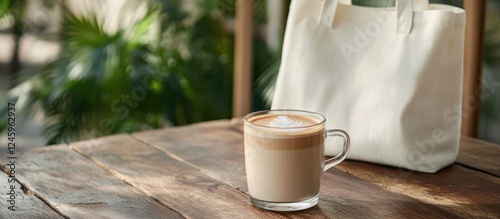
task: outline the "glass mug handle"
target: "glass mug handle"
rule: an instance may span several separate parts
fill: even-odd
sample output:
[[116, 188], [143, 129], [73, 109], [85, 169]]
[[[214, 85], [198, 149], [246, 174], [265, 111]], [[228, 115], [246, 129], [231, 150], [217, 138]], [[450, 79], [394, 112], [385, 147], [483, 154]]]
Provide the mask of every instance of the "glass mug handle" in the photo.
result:
[[339, 129], [333, 129], [329, 130], [326, 130], [326, 133], [325, 138], [330, 137], [338, 137], [342, 138], [343, 142], [343, 146], [342, 151], [341, 153], [331, 158], [326, 160], [324, 165], [323, 172], [338, 164], [343, 161], [346, 157], [349, 151], [350, 147], [350, 138], [348, 134], [344, 131]]

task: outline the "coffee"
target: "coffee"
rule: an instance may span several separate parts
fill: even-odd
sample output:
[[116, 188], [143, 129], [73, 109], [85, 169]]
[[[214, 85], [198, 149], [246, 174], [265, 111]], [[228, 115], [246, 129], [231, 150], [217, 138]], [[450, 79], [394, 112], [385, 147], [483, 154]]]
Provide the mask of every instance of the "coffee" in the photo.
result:
[[[244, 117], [245, 162], [248, 188], [252, 204], [260, 208], [277, 211], [293, 211], [307, 209], [317, 204], [320, 190], [320, 179], [323, 172], [339, 163], [345, 159], [349, 150], [350, 140], [349, 136], [345, 131], [338, 129], [325, 130], [326, 118], [318, 113], [296, 110], [288, 110], [268, 110], [251, 113]], [[324, 141], [325, 137], [339, 137], [344, 141], [342, 152], [326, 161], [324, 155]]]
[[306, 200], [314, 197], [319, 194], [320, 182], [320, 178], [323, 172], [324, 156], [324, 125], [320, 119], [307, 116], [291, 114], [267, 114], [253, 117], [248, 119], [248, 124], [245, 125], [245, 158], [248, 186], [250, 195], [255, 199], [272, 202], [293, 202]]

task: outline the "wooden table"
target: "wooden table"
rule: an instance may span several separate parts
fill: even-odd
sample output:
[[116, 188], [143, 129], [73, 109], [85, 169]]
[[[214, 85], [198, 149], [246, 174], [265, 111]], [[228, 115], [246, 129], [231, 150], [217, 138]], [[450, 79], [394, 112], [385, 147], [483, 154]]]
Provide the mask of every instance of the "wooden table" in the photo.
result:
[[[196, 124], [188, 126], [143, 132], [130, 135], [119, 135], [62, 145], [38, 148], [21, 154], [17, 161], [16, 174], [18, 194], [16, 201], [17, 212], [7, 210], [8, 203], [1, 201], [0, 218], [222, 218], [460, 218], [500, 218], [500, 146], [469, 138], [462, 138], [460, 154], [456, 163], [445, 168], [436, 174], [427, 174], [356, 161], [346, 161], [323, 174], [319, 204], [311, 209], [289, 213], [272, 212], [259, 209], [251, 205], [247, 191], [244, 163], [242, 124], [237, 120], [223, 120]], [[2, 199], [7, 200], [7, 174], [0, 174]], [[2, 162], [4, 172], [11, 170]]]

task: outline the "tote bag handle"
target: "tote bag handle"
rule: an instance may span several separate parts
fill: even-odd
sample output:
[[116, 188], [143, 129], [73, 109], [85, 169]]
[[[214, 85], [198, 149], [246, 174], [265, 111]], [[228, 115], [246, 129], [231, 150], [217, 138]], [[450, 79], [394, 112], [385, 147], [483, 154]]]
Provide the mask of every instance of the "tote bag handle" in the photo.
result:
[[[396, 26], [397, 33], [409, 34], [411, 30], [413, 19], [413, 11], [423, 11], [428, 9], [429, 4], [428, 0], [396, 0], [396, 18], [397, 28]], [[323, 0], [323, 8], [321, 14], [321, 18], [324, 19], [328, 25], [332, 28], [336, 10], [339, 3], [344, 4], [351, 5], [353, 0]]]

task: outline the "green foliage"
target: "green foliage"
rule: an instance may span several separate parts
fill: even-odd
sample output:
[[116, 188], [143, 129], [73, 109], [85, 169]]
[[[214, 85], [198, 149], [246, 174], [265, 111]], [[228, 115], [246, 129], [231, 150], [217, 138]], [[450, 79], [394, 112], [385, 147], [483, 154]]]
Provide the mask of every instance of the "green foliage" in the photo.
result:
[[0, 19], [4, 17], [6, 15], [7, 15], [11, 7], [12, 1], [10, 0], [3, 0], [1, 1], [0, 2]]
[[[500, 60], [500, 17], [498, 13], [494, 13], [494, 8], [489, 10], [486, 17], [485, 33], [484, 35], [483, 58], [484, 62], [482, 76], [482, 94], [485, 98], [481, 99], [480, 115], [483, 119], [480, 129], [481, 131], [481, 138], [490, 141], [495, 141], [494, 137], [488, 135], [488, 129], [494, 129], [494, 126], [489, 125], [494, 124], [500, 120], [498, 116], [497, 109], [498, 102], [496, 97], [499, 93], [498, 90], [492, 89], [491, 85], [500, 80], [500, 66], [498, 61]], [[485, 85], [483, 81], [487, 81]], [[485, 129], [483, 132], [481, 129]]]
[[[47, 122], [44, 133], [50, 144], [86, 139], [116, 133], [124, 133], [172, 125], [180, 125], [214, 119], [227, 118], [231, 116], [233, 37], [224, 27], [224, 10], [221, 6], [228, 6], [225, 0], [197, 0], [195, 6], [186, 11], [185, 1], [177, 0], [149, 0], [147, 13], [134, 23], [121, 25], [116, 32], [108, 32], [104, 26], [104, 20], [93, 12], [88, 12], [78, 15], [63, 7], [64, 21], [61, 32], [62, 50], [56, 60], [47, 64], [40, 73], [9, 91], [8, 101], [16, 103], [17, 111], [30, 115], [40, 111], [44, 113]], [[8, 105], [1, 103], [0, 116], [6, 115], [4, 106]], [[0, 121], [6, 121], [4, 116]], [[1, 132], [6, 127], [0, 127]]]
[[484, 63], [488, 66], [494, 67], [498, 64], [498, 60], [500, 60], [500, 19], [498, 18], [495, 20], [491, 19], [491, 24], [487, 26], [485, 31], [484, 50], [483, 52], [484, 56]]
[[270, 108], [272, 102], [272, 98], [274, 93], [274, 86], [276, 82], [277, 76], [281, 62], [281, 58], [276, 58], [269, 61], [264, 66], [260, 75], [257, 79], [255, 85], [255, 92], [262, 96], [264, 101], [265, 107]]

